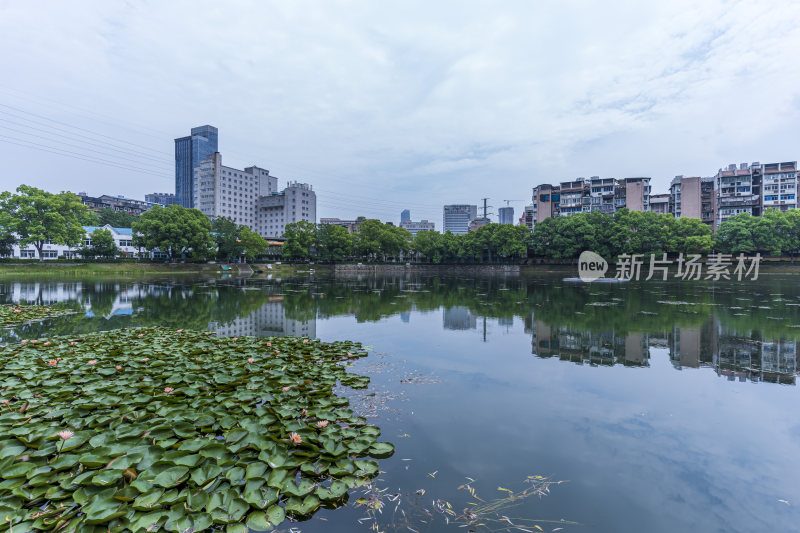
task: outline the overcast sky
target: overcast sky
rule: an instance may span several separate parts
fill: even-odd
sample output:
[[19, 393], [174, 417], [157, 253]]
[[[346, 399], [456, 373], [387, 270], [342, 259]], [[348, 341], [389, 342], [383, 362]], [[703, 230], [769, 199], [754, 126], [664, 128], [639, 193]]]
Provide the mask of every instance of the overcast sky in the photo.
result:
[[665, 192], [673, 175], [712, 175], [725, 163], [800, 159], [800, 5], [797, 1], [519, 2], [316, 2], [38, 1], [0, 0], [0, 154], [2, 158], [1, 189], [8, 190], [23, 182], [54, 191], [65, 189], [140, 198], [152, 191], [174, 192], [174, 138], [187, 135], [191, 127], [208, 123], [219, 128], [223, 164], [240, 168], [256, 163], [281, 179], [311, 182], [318, 194], [318, 217], [362, 215], [398, 222], [401, 209], [410, 208], [413, 220], [428, 218], [440, 229], [443, 203], [476, 203], [488, 196], [494, 211], [510, 199], [518, 217], [534, 185], [596, 175], [607, 177], [652, 176], [654, 193]]

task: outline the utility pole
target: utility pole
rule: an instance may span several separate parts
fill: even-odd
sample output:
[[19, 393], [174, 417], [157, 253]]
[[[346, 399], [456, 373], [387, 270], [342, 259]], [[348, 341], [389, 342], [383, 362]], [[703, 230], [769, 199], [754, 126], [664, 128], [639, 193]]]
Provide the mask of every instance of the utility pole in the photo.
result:
[[483, 204], [483, 218], [488, 221], [488, 215], [492, 213], [488, 213], [487, 209], [490, 207], [494, 207], [492, 206], [487, 206], [487, 202], [489, 198], [482, 198]]

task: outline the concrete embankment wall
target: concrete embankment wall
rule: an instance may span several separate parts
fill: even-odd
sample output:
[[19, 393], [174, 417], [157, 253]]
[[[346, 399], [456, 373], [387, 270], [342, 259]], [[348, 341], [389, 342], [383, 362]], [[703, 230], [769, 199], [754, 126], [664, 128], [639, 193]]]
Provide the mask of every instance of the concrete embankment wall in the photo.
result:
[[337, 264], [335, 267], [335, 274], [368, 273], [400, 273], [404, 272], [415, 273], [459, 273], [463, 272], [478, 273], [509, 273], [518, 274], [520, 271], [520, 265], [433, 265], [415, 264], [409, 265], [399, 264], [395, 265], [389, 264], [364, 264], [360, 265], [348, 264]]

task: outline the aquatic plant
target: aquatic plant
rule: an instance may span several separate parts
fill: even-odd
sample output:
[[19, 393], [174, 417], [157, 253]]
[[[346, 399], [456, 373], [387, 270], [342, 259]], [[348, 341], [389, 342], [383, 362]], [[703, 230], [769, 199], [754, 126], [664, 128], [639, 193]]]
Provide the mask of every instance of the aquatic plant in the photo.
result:
[[4, 304], [0, 306], [0, 327], [7, 328], [34, 321], [38, 321], [54, 317], [72, 313], [74, 312], [61, 306], [23, 305]]
[[340, 504], [349, 489], [367, 484], [378, 472], [378, 463], [365, 457], [382, 458], [393, 454], [392, 444], [377, 441], [381, 431], [348, 409], [348, 400], [333, 393], [336, 383], [355, 388], [366, 388], [369, 378], [347, 373], [342, 363], [367, 354], [353, 342], [326, 343], [301, 338], [217, 338], [211, 333], [139, 327], [78, 337], [52, 337], [50, 344], [27, 342], [0, 349], [0, 529], [72, 532], [102, 525], [102, 531], [187, 530], [224, 529], [238, 532], [271, 530], [287, 518], [311, 515], [319, 506]]

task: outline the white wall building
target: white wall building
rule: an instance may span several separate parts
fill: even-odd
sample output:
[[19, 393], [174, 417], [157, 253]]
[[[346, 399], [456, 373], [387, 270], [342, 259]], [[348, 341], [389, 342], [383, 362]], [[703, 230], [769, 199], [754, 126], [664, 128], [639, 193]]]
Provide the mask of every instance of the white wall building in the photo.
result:
[[253, 166], [240, 170], [222, 165], [222, 156], [217, 151], [195, 168], [194, 181], [194, 198], [193, 205], [210, 218], [225, 217], [232, 219], [237, 225], [246, 225], [264, 237], [275, 238], [283, 235], [286, 224], [303, 220], [316, 224], [316, 196], [310, 185], [291, 181], [283, 191], [278, 191], [278, 178], [270, 175], [268, 170]]
[[289, 182], [287, 187], [282, 192], [274, 192], [270, 195], [260, 197], [257, 202], [256, 223], [252, 228], [265, 238], [281, 237], [284, 233], [286, 224], [301, 221], [305, 221], [316, 224], [316, 195], [310, 184], [295, 182]]
[[231, 219], [238, 225], [246, 225], [252, 229], [256, 229], [256, 203], [261, 196], [268, 196], [277, 191], [278, 179], [269, 175], [269, 171], [255, 166], [240, 170], [222, 165], [222, 155], [217, 151], [196, 167], [194, 172], [193, 205], [211, 219], [218, 217], [226, 217]]
[[[109, 225], [100, 227], [92, 226], [83, 226], [86, 233], [82, 245], [91, 246], [91, 233], [97, 229], [106, 229], [110, 231], [122, 257], [136, 257], [143, 253], [151, 257], [166, 257], [166, 255], [158, 251], [147, 253], [141, 248], [133, 247], [133, 237], [131, 228], [115, 228]], [[46, 241], [43, 248], [43, 259], [57, 259], [61, 257], [68, 259], [81, 257], [79, 253], [81, 245], [73, 247], [51, 243]], [[15, 244], [12, 251], [12, 255], [7, 257], [29, 259], [39, 259], [38, 252], [32, 243], [21, 248], [19, 244]]]
[[409, 221], [401, 222], [400, 227], [401, 227], [407, 230], [414, 236], [421, 231], [435, 231], [435, 223], [427, 220], [415, 221], [407, 220]]

